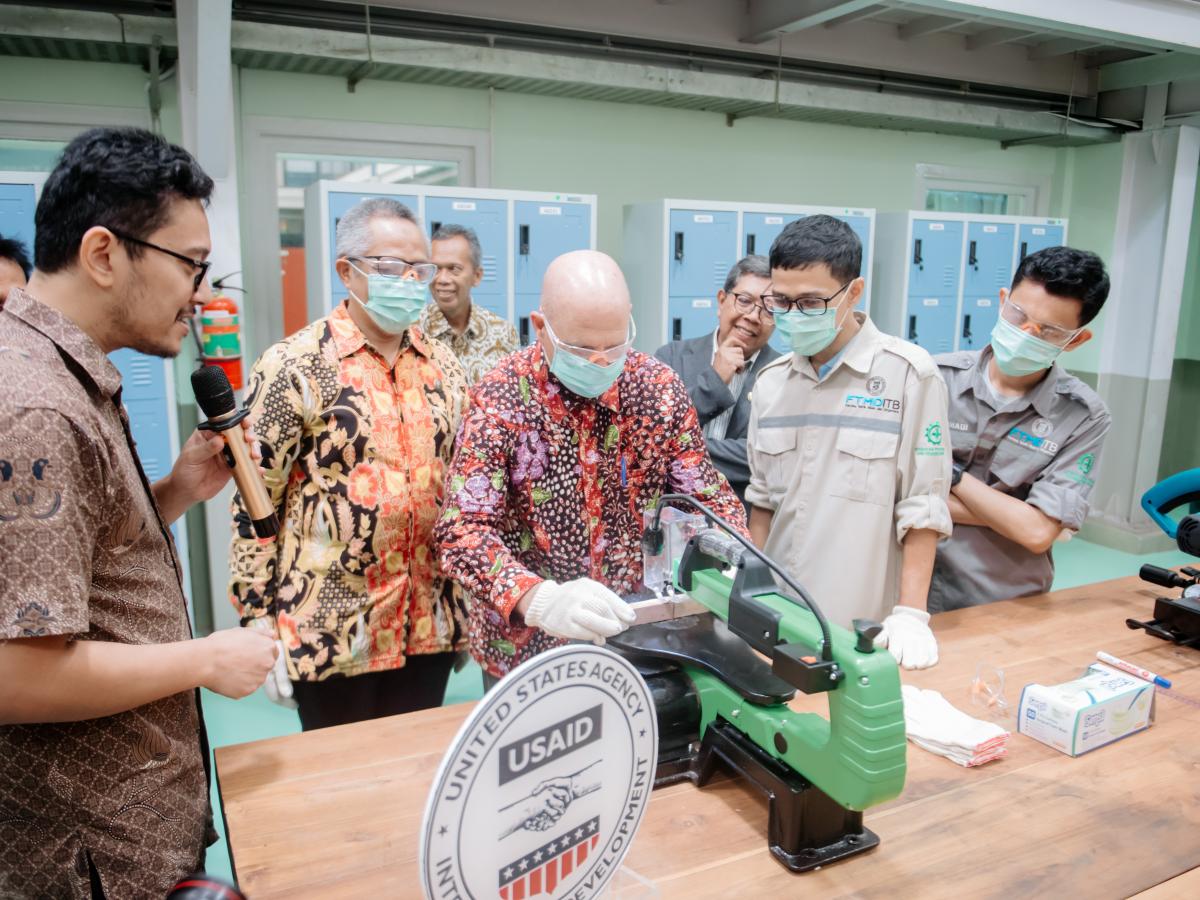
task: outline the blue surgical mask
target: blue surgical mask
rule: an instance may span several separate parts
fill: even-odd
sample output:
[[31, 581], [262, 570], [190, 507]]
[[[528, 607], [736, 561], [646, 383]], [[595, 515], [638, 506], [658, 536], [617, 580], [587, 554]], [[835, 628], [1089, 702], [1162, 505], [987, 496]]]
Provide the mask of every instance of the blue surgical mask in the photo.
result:
[[623, 370], [627, 354], [623, 354], [620, 358], [605, 366], [579, 357], [557, 347], [548, 369], [572, 392], [580, 396], [591, 399], [600, 396], [614, 384]]
[[1048, 369], [1065, 349], [1049, 343], [1019, 328], [1001, 316], [993, 328], [990, 341], [997, 365], [1002, 372], [1009, 376], [1018, 377]]
[[569, 390], [579, 396], [591, 399], [598, 397], [607, 391], [621, 375], [628, 353], [627, 349], [605, 366], [583, 358], [566, 350], [547, 322], [546, 329], [555, 350], [553, 358], [549, 365], [549, 371]]
[[839, 307], [829, 307], [821, 315], [807, 315], [798, 311], [777, 312], [774, 317], [775, 327], [787, 337], [793, 351], [799, 356], [810, 357], [820, 352], [833, 343], [841, 329], [837, 322], [837, 314]]
[[365, 302], [351, 292], [352, 296], [362, 304], [374, 323], [384, 332], [394, 335], [401, 334], [417, 321], [429, 298], [428, 285], [415, 279], [373, 274], [368, 276], [368, 296]]

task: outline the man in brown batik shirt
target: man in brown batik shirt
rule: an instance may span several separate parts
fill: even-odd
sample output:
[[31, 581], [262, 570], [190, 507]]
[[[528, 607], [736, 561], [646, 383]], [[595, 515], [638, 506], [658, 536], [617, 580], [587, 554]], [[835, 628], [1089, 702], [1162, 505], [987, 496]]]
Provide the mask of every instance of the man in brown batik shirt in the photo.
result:
[[228, 480], [217, 437], [192, 434], [167, 478], [150, 485], [137, 457], [121, 398], [120, 375], [105, 354], [123, 346], [165, 357], [178, 354], [194, 305], [204, 301], [209, 237], [204, 207], [213, 183], [185, 151], [146, 131], [98, 128], [73, 140], [46, 183], [36, 214], [35, 270], [27, 288], [11, 291], [0, 315], [0, 651], [0, 897], [162, 899], [177, 880], [200, 867], [212, 831], [198, 686], [232, 697], [245, 696], [260, 685], [274, 662], [274, 643], [262, 634], [235, 629], [192, 640], [177, 556], [167, 527], [192, 503], [212, 497]]

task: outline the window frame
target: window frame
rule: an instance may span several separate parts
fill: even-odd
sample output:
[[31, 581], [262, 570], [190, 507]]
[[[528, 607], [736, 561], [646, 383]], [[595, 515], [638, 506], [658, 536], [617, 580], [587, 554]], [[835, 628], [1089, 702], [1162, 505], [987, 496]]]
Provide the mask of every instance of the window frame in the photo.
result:
[[[916, 190], [913, 209], [925, 211], [927, 195], [930, 190], [963, 191], [1009, 195], [1009, 210], [1005, 215], [1016, 215], [1028, 217], [1044, 217], [1049, 215], [1049, 203], [1051, 191], [1051, 176], [1038, 176], [1025, 173], [1018, 174], [1008, 171], [983, 170], [919, 163], [916, 167]], [[1023, 201], [1021, 210], [1018, 214], [1011, 211], [1012, 197], [1020, 197]]]

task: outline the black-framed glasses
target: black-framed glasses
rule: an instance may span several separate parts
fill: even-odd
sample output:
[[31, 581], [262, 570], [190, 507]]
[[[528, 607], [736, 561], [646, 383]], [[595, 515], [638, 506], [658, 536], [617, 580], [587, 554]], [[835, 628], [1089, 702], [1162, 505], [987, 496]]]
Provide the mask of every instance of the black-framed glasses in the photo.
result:
[[205, 278], [212, 263], [208, 260], [196, 260], [186, 255], [130, 235], [122, 231], [108, 227], [109, 231], [123, 241], [153, 249], [187, 263], [197, 270], [193, 280], [193, 292], [198, 291]]
[[757, 298], [752, 295], [744, 293], [733, 293], [733, 297], [735, 309], [742, 314], [747, 314], [756, 308], [768, 319], [774, 319], [774, 311], [768, 307], [763, 298]]
[[373, 268], [373, 273], [389, 277], [403, 278], [411, 276], [421, 283], [429, 283], [435, 276], [439, 267], [433, 263], [413, 263], [396, 257], [380, 256], [353, 256], [346, 259], [369, 262]]
[[762, 300], [767, 309], [774, 314], [779, 314], [797, 311], [804, 315], [813, 316], [822, 315], [827, 309], [830, 302], [834, 300], [852, 284], [853, 280], [843, 285], [838, 291], [828, 297], [812, 297], [790, 298], [774, 293], [763, 294]]

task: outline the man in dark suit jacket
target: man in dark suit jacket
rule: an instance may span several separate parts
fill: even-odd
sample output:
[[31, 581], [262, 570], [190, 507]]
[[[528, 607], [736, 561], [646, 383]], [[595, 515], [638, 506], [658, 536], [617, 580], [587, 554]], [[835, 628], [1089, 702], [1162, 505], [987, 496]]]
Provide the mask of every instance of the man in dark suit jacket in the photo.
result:
[[718, 292], [718, 326], [715, 333], [667, 344], [657, 350], [655, 355], [670, 366], [682, 379], [697, 410], [711, 458], [742, 499], [750, 479], [746, 442], [750, 411], [750, 396], [758, 372], [780, 354], [767, 344], [774, 330], [773, 318], [762, 305], [761, 296], [770, 284], [770, 271], [767, 258], [751, 254], [736, 263], [727, 276], [723, 290]]

